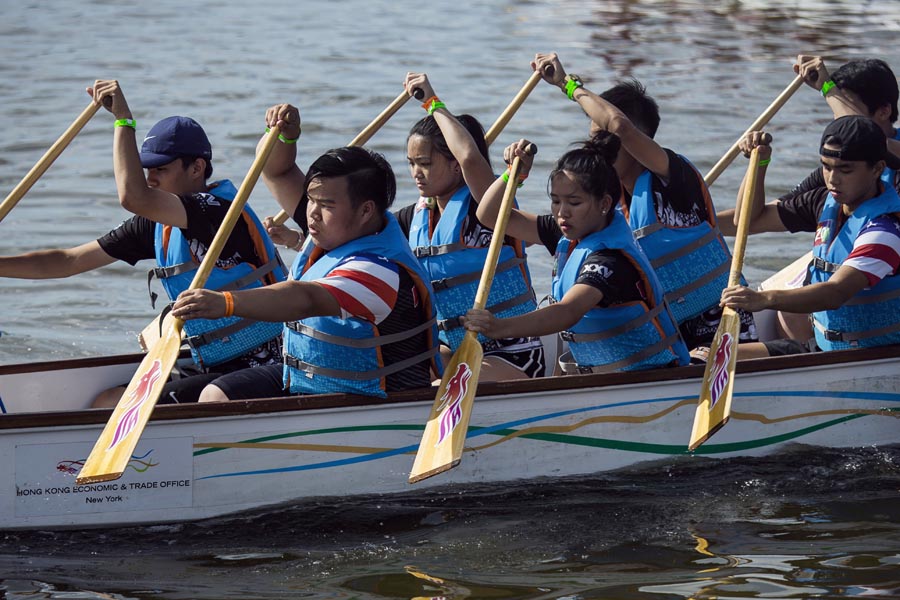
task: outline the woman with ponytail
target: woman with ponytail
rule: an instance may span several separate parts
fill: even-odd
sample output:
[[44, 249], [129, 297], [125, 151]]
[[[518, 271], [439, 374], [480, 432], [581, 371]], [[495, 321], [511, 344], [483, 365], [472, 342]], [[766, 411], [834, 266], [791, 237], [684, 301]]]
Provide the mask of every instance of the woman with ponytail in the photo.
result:
[[[464, 319], [465, 327], [489, 337], [538, 336], [556, 333], [569, 344], [570, 351], [560, 357], [560, 368], [567, 374], [632, 370], [689, 364], [688, 353], [663, 298], [662, 288], [649, 262], [634, 240], [628, 224], [616, 208], [622, 188], [613, 165], [620, 147], [619, 137], [604, 131], [561, 157], [548, 178], [552, 215], [536, 215], [515, 209], [510, 216], [507, 233], [528, 243], [542, 244], [554, 257], [551, 305], [536, 310], [536, 314], [509, 318], [498, 318], [488, 310], [470, 310]], [[496, 221], [505, 185], [500, 180], [490, 187], [479, 204], [477, 215], [482, 222], [492, 226]], [[522, 169], [527, 174], [532, 164], [532, 157], [524, 151], [529, 142], [522, 140], [504, 150], [504, 158], [509, 162], [518, 155]]]
[[[415, 254], [429, 275], [434, 291], [444, 362], [448, 362], [466, 334], [459, 319], [473, 304], [493, 232], [476, 217], [476, 204], [497, 178], [491, 168], [484, 131], [478, 121], [470, 115], [455, 116], [436, 95], [426, 75], [421, 73], [408, 73], [404, 84], [411, 96], [418, 89], [424, 92], [425, 101], [422, 106], [429, 114], [413, 126], [407, 141], [409, 171], [421, 195], [417, 203], [400, 210], [396, 216]], [[508, 237], [501, 251], [496, 277], [488, 297], [488, 307], [503, 316], [528, 315], [537, 308], [525, 256], [524, 243]], [[545, 373], [543, 349], [540, 339], [528, 336], [491, 339], [479, 336], [484, 352], [481, 379], [492, 381], [540, 376]]]

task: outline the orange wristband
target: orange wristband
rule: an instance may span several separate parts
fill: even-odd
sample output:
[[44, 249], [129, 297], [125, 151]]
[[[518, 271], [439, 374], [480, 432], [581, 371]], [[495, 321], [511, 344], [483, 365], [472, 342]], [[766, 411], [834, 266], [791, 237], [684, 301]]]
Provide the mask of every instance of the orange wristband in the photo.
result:
[[231, 292], [227, 291], [223, 293], [226, 305], [224, 317], [229, 317], [233, 316], [234, 312], [234, 302], [233, 297]]
[[430, 107], [432, 102], [439, 102], [439, 98], [435, 95], [433, 95], [422, 103], [421, 107], [427, 111]]

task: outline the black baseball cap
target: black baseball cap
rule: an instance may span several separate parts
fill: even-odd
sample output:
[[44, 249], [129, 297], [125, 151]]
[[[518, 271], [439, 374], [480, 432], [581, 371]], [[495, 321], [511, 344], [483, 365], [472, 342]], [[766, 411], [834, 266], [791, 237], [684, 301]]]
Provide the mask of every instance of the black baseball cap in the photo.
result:
[[212, 154], [210, 142], [202, 127], [194, 120], [188, 117], [172, 116], [158, 122], [149, 131], [143, 141], [140, 152], [141, 165], [145, 168], [155, 168], [171, 162], [178, 158], [190, 158], [199, 157], [211, 162]]
[[[895, 169], [900, 169], [900, 158], [888, 151], [886, 137], [882, 129], [871, 118], [855, 115], [847, 115], [834, 120], [826, 127], [821, 139], [819, 153], [823, 156], [849, 161], [862, 161], [875, 162], [884, 160], [888, 168]], [[840, 148], [834, 149], [826, 148], [826, 144]]]

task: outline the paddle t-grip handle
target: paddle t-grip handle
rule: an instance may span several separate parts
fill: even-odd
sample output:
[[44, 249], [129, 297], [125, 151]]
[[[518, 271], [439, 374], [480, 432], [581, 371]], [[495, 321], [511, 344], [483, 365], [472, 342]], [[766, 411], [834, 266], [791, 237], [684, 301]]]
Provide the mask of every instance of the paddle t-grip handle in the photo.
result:
[[534, 143], [530, 143], [524, 148], [525, 153], [530, 154], [528, 155], [534, 156], [537, 152], [537, 147]]
[[763, 135], [760, 141], [761, 141], [761, 145], [769, 145], [772, 143], [773, 139], [771, 135], [771, 134], [767, 133], [763, 133]]
[[414, 88], [413, 93], [413, 97], [418, 100], [422, 100], [424, 96], [424, 91], [420, 88]]

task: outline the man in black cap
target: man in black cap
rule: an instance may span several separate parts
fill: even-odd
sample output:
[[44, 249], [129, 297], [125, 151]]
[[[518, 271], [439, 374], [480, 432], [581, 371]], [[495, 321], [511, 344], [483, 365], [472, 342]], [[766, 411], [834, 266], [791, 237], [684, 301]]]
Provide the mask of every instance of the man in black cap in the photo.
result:
[[[106, 266], [120, 259], [132, 265], [143, 259], [156, 259], [157, 266], [150, 275], [159, 278], [171, 300], [188, 287], [237, 191], [228, 180], [207, 184], [213, 170], [211, 145], [202, 127], [191, 118], [175, 116], [164, 119], [151, 128], [138, 151], [136, 140], [136, 123], [117, 80], [98, 80], [87, 92], [115, 116], [113, 156], [117, 189], [121, 206], [135, 215], [99, 239], [72, 248], [37, 251], [17, 256], [0, 257], [0, 276], [39, 279], [66, 277]], [[244, 368], [281, 362], [281, 325], [229, 319], [197, 321], [184, 329], [199, 374], [171, 382], [164, 390], [159, 403], [195, 402], [206, 383], [222, 374]], [[232, 232], [205, 286], [214, 289], [244, 289], [283, 281], [287, 272], [264, 228], [248, 206]], [[96, 399], [94, 406], [115, 406], [125, 387], [108, 390]]]
[[[884, 132], [873, 120], [861, 116], [843, 116], [831, 122], [822, 135], [819, 151], [825, 186], [788, 199], [765, 205], [764, 166], [759, 169], [757, 186], [750, 218], [750, 233], [815, 231], [812, 262], [804, 286], [796, 289], [755, 291], [742, 285], [723, 290], [722, 305], [754, 311], [772, 309], [795, 313], [811, 313], [816, 344], [822, 351], [900, 343], [900, 201], [893, 186], [885, 185], [881, 178], [883, 169], [900, 169], [900, 158], [889, 152]], [[780, 340], [772, 343], [740, 345], [741, 359], [803, 351], [799, 342]], [[762, 132], [750, 132], [740, 145], [746, 153], [758, 146], [760, 164], [769, 162], [771, 151]], [[740, 192], [736, 213], [740, 212]]]

